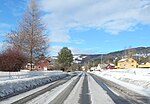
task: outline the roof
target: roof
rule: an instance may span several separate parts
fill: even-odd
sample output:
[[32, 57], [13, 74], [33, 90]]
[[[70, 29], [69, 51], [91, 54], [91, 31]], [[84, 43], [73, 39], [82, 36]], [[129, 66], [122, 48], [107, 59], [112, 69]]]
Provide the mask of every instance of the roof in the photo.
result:
[[133, 58], [125, 58], [118, 61], [119, 62], [123, 62], [129, 60], [129, 59], [134, 60]]
[[119, 60], [119, 62], [122, 62], [127, 60], [127, 58]]
[[115, 66], [115, 64], [110, 63], [109, 65], [111, 66]]

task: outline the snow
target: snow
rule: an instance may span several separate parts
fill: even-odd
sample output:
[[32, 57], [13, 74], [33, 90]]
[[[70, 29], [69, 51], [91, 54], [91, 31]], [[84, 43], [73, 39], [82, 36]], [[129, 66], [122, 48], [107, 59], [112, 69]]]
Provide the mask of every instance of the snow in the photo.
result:
[[0, 98], [3, 98], [9, 95], [9, 96], [12, 95], [20, 93], [20, 92], [24, 92], [37, 87], [51, 82], [66, 77], [68, 74], [66, 72], [56, 71], [22, 71], [18, 72], [0, 72]]
[[34, 89], [26, 92], [12, 97], [4, 100], [0, 102], [0, 104], [11, 104], [11, 103], [21, 99], [34, 93], [46, 88], [47, 87], [57, 82], [53, 82], [49, 84], [47, 84], [45, 85]]
[[81, 63], [84, 58], [86, 58], [86, 56], [78, 55], [73, 55], [73, 62], [76, 63]]
[[[88, 73], [87, 78], [88, 78], [89, 94], [91, 97], [92, 104], [114, 104], [114, 103], [107, 93], [107, 92], [103, 90], [104, 89], [99, 86], [101, 85], [98, 85], [98, 84]], [[82, 87], [86, 87], [87, 86], [83, 86], [84, 79], [85, 75], [85, 73], [83, 73], [83, 74], [78, 82], [74, 88], [71, 92], [67, 99], [65, 100], [64, 104], [79, 104], [79, 100], [82, 93]]]
[[26, 103], [27, 104], [48, 104], [54, 99], [65, 89], [79, 76], [76, 76], [74, 77], [70, 80], [63, 84], [57, 87], [50, 91], [46, 92], [47, 93], [40, 95], [42, 96], [39, 96], [36, 98]]
[[88, 77], [89, 75], [88, 80], [89, 84], [88, 82], [91, 97], [92, 103], [93, 104], [115, 104], [111, 98], [109, 96], [106, 91], [104, 91], [102, 87], [101, 88], [99, 84], [98, 86], [98, 84], [89, 74]]
[[80, 94], [82, 93], [82, 89], [84, 77], [85, 74], [83, 74], [78, 82], [74, 88], [71, 92], [67, 99], [64, 101], [64, 104], [78, 104], [78, 102], [80, 98]]
[[142, 69], [137, 68], [133, 69], [120, 69], [108, 70], [100, 72], [101, 71], [95, 71], [91, 72], [101, 77], [114, 82], [131, 90], [136, 92], [137, 93], [141, 94], [145, 96], [148, 96], [149, 98], [150, 94], [150, 69]]
[[128, 59], [126, 58], [124, 59], [119, 60], [119, 62], [126, 61]]

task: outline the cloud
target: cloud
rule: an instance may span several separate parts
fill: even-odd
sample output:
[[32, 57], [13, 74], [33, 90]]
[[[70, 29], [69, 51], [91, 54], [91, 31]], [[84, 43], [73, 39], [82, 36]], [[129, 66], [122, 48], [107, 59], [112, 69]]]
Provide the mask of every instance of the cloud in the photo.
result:
[[51, 32], [51, 35], [52, 39], [55, 38], [54, 41], [66, 42], [70, 42], [69, 30], [73, 28], [76, 29], [80, 28], [84, 28], [103, 29], [111, 34], [118, 34], [119, 32], [126, 31], [130, 31], [132, 27], [132, 31], [137, 24], [150, 24], [150, 1], [148, 0], [97, 0], [48, 0], [42, 0], [40, 2], [42, 10], [45, 12], [45, 16], [44, 14], [43, 19], [47, 24], [48, 28]]
[[[97, 53], [95, 50], [91, 49], [81, 49], [77, 47], [68, 47], [72, 52], [72, 54], [89, 54], [93, 53], [93, 54]], [[57, 56], [59, 51], [64, 47], [62, 46], [51, 46], [48, 50], [51, 54], [53, 56]]]
[[85, 40], [79, 39], [77, 40], [73, 40], [70, 42], [77, 44], [81, 44], [85, 43]]
[[91, 49], [82, 49], [75, 47], [69, 47], [69, 49], [71, 49], [73, 54], [96, 54], [97, 52], [95, 50]]
[[58, 54], [58, 52], [64, 47], [62, 46], [51, 46], [48, 48], [48, 52], [53, 56], [59, 55]]
[[0, 43], [0, 47], [4, 46], [3, 45], [3, 43]]
[[9, 44], [5, 42], [0, 42], [0, 51], [4, 50], [8, 45], [9, 47]]
[[57, 31], [53, 31], [49, 38], [50, 38], [50, 42], [62, 42], [66, 43], [70, 42], [70, 36], [68, 34], [64, 34], [66, 33], [60, 30], [59, 31], [55, 30]]
[[10, 28], [12, 26], [10, 24], [4, 23], [0, 23], [0, 28]]

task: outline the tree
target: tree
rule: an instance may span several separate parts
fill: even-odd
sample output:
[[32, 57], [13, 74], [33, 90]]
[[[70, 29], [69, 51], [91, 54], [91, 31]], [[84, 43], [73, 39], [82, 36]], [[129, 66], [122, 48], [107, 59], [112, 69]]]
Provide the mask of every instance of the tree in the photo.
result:
[[27, 62], [27, 58], [26, 57], [21, 51], [17, 50], [14, 48], [9, 48], [7, 49], [1, 53], [0, 54], [0, 70], [3, 71], [18, 71], [22, 68], [24, 67]]
[[58, 54], [58, 63], [62, 66], [60, 67], [64, 70], [67, 70], [71, 65], [71, 64], [73, 61], [73, 56], [71, 52], [72, 51], [67, 48], [67, 47], [63, 47]]
[[70, 68], [69, 66], [70, 71], [81, 71], [81, 64], [76, 63], [72, 63], [74, 64], [71, 64]]
[[[30, 2], [25, 13], [24, 14], [21, 20], [18, 24], [18, 28], [14, 31], [12, 31], [7, 35], [8, 37], [8, 41], [11, 45], [17, 49], [18, 49], [23, 52], [25, 52], [28, 56], [28, 61], [32, 64], [35, 59], [35, 57], [40, 56], [38, 55], [43, 54], [45, 53], [48, 46], [47, 43], [46, 35], [44, 33], [45, 27], [41, 20], [40, 15], [40, 11], [39, 11], [37, 2], [34, 0], [30, 0]], [[32, 69], [32, 66], [31, 67]]]
[[124, 50], [124, 57], [127, 58], [133, 58], [133, 57], [136, 52], [135, 48], [133, 48], [129, 47], [129, 48]]
[[127, 48], [127, 55], [129, 58], [133, 58], [133, 57], [136, 52], [137, 51], [133, 48], [129, 48], [128, 50]]

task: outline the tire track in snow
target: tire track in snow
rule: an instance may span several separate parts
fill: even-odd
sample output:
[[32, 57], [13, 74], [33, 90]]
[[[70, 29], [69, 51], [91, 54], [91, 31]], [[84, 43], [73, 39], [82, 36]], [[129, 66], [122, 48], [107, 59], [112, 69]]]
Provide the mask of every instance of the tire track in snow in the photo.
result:
[[82, 93], [80, 95], [79, 103], [82, 104], [91, 104], [91, 97], [90, 96], [88, 82], [87, 75], [86, 72], [84, 75], [84, 79], [82, 87]]

